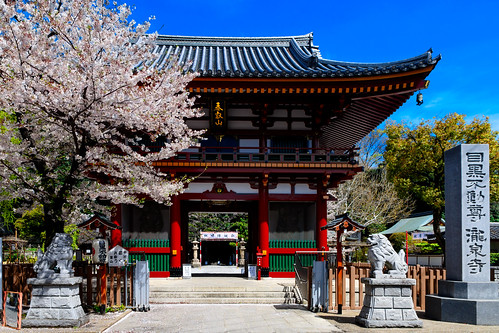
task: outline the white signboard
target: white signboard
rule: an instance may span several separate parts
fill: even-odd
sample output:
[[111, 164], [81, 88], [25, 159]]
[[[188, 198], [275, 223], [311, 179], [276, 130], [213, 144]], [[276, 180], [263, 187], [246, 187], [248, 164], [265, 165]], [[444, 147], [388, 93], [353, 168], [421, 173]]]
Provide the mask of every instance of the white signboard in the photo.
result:
[[185, 279], [187, 279], [191, 278], [191, 264], [184, 264], [182, 265], [183, 271], [183, 275], [181, 276]]
[[125, 249], [118, 245], [117, 245], [109, 251], [109, 266], [112, 267], [122, 267], [127, 265], [129, 252]]
[[201, 240], [214, 240], [225, 241], [223, 240], [230, 241], [237, 241], [238, 239], [238, 232], [201, 232]]

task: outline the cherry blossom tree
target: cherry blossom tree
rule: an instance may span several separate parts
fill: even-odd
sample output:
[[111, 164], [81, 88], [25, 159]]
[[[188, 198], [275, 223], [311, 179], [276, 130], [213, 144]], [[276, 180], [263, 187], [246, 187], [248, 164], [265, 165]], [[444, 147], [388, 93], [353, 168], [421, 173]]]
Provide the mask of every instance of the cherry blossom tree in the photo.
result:
[[[168, 204], [170, 196], [182, 190], [184, 180], [172, 178], [160, 172], [155, 166], [157, 162], [172, 157], [175, 153], [192, 145], [200, 133], [188, 129], [184, 119], [199, 116], [185, 88], [194, 75], [176, 65], [172, 58], [164, 67], [157, 66], [154, 43], [156, 35], [146, 33], [150, 23], [138, 24], [128, 20], [131, 10], [127, 5], [110, 5], [98, 0], [0, 0], [0, 189], [0, 200], [18, 200], [28, 208], [42, 204], [48, 241], [57, 232], [62, 232], [65, 223], [78, 221], [81, 214], [103, 209], [103, 203], [140, 203], [140, 198], [147, 196], [158, 202]], [[162, 143], [153, 151], [148, 149], [147, 142]]]

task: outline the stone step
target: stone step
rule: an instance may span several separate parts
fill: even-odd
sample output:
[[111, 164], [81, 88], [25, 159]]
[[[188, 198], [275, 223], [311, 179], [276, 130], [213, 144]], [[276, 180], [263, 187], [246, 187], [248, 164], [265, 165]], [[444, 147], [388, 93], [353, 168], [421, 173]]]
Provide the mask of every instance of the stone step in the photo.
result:
[[201, 291], [183, 292], [175, 291], [150, 291], [150, 299], [161, 298], [275, 298], [290, 297], [294, 298], [294, 293], [291, 292], [287, 293], [282, 292], [262, 291], [252, 291], [248, 292], [240, 291], [213, 291], [211, 292]]
[[255, 298], [244, 298], [241, 297], [237, 298], [158, 298], [150, 299], [150, 303], [155, 304], [294, 304], [296, 299], [292, 298], [263, 298], [259, 297]]
[[285, 292], [289, 288], [282, 286], [265, 286], [245, 287], [223, 286], [160, 286], [156, 287], [151, 285], [150, 288], [150, 292], [214, 292], [227, 292], [231, 291], [236, 292]]

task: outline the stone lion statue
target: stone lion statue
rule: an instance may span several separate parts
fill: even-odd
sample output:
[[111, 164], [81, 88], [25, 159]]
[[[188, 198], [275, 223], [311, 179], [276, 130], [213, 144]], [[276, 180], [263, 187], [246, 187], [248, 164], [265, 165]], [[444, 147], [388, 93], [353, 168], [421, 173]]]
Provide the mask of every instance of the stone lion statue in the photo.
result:
[[[403, 250], [400, 250], [398, 254], [396, 253], [388, 239], [383, 234], [373, 234], [368, 237], [367, 242], [369, 246], [368, 256], [371, 266], [371, 271], [370, 276], [375, 278], [386, 277], [405, 277], [408, 270], [408, 267], [405, 261], [405, 254]], [[391, 269], [387, 275], [383, 274], [383, 269], [386, 262]]]
[[42, 278], [53, 277], [58, 269], [60, 275], [71, 276], [73, 272], [72, 268], [73, 250], [71, 246], [72, 242], [72, 238], [69, 234], [61, 233], [57, 233], [44, 254], [41, 250], [39, 250], [37, 261], [34, 266], [34, 270], [37, 274], [37, 278]]

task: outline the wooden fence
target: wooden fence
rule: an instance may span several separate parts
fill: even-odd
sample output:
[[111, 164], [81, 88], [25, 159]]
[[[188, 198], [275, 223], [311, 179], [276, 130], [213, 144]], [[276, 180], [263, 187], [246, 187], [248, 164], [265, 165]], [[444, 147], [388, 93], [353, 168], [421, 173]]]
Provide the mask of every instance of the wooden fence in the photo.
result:
[[[118, 306], [123, 305], [128, 306], [132, 306], [133, 296], [133, 276], [131, 267], [126, 268], [100, 266], [106, 268], [105, 270], [101, 269], [97, 269], [97, 265], [84, 262], [73, 262], [73, 267], [75, 271], [75, 276], [80, 276], [84, 279], [80, 286], [80, 297], [82, 306], [89, 308], [97, 304], [103, 304], [102, 299], [105, 298], [105, 302], [107, 306]], [[33, 264], [3, 264], [3, 290], [14, 291], [23, 293], [23, 305], [28, 305], [31, 298], [31, 288], [27, 283], [27, 278], [36, 277], [33, 268]], [[103, 282], [105, 286], [106, 293], [100, 293]]]
[[[438, 280], [446, 279], [446, 270], [441, 268], [426, 267], [417, 265], [415, 266], [409, 266], [407, 277], [416, 280], [416, 285], [412, 287], [412, 294], [415, 310], [425, 310], [425, 296], [428, 294], [434, 294], [438, 293]], [[364, 295], [364, 286], [361, 281], [362, 278], [369, 277], [370, 268], [368, 264], [359, 263], [361, 264], [347, 264], [344, 271], [343, 278], [343, 309], [361, 309], [363, 305]], [[330, 285], [329, 305], [330, 309], [337, 309], [338, 297], [335, 292], [337, 280], [337, 275], [334, 269], [330, 269], [329, 281]]]
[[110, 267], [82, 262], [73, 262], [73, 267], [75, 271], [75, 276], [80, 276], [84, 279], [80, 287], [80, 296], [82, 304], [89, 306], [97, 304], [105, 304], [108, 306], [132, 306], [133, 296], [133, 276], [131, 267]]
[[3, 264], [2, 272], [3, 276], [2, 286], [4, 291], [22, 292], [23, 298], [23, 305], [28, 305], [31, 298], [31, 287], [27, 283], [28, 278], [36, 277], [33, 268], [33, 264], [23, 263], [15, 264]]

